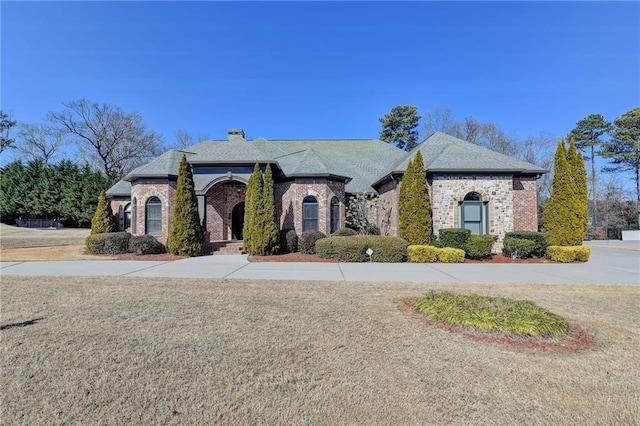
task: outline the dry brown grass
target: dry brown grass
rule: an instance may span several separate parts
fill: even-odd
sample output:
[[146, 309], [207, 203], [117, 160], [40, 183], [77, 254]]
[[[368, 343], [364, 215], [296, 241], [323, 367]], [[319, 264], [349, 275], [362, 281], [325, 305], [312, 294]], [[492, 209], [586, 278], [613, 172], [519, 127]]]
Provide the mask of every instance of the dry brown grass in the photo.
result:
[[70, 245], [83, 245], [85, 238], [89, 235], [90, 229], [85, 229], [66, 228], [60, 229], [33, 229], [10, 226], [4, 224], [0, 224], [0, 249], [30, 248], [35, 247], [46, 247]]
[[[638, 287], [624, 286], [399, 284], [395, 283], [273, 282], [171, 279], [97, 278], [38, 278], [2, 277], [1, 418], [4, 424], [300, 424], [638, 424], [640, 408], [640, 293]], [[399, 308], [401, 300], [420, 296], [430, 289], [448, 289], [532, 300], [582, 326], [598, 340], [596, 347], [576, 353], [541, 352], [473, 341], [462, 336], [426, 326]]]

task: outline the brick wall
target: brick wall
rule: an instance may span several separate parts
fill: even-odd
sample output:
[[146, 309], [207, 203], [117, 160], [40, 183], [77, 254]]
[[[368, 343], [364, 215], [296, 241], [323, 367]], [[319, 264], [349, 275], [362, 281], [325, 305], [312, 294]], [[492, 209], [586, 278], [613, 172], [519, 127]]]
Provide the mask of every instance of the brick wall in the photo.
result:
[[[146, 233], [145, 214], [145, 209], [147, 201], [152, 197], [157, 197], [161, 200], [162, 208], [162, 233], [154, 236], [165, 245], [167, 240], [171, 222], [172, 208], [175, 196], [176, 182], [167, 180], [145, 180], [141, 179], [132, 183], [131, 192], [132, 206], [132, 234], [137, 235], [143, 235]], [[135, 233], [133, 232], [134, 228], [134, 220], [136, 221], [135, 226]], [[134, 209], [136, 213], [134, 218]]]
[[238, 182], [225, 182], [213, 186], [206, 194], [206, 240], [210, 242], [228, 240], [232, 239], [232, 215], [233, 209], [237, 204], [245, 201], [246, 193], [246, 184]]
[[513, 182], [513, 198], [514, 220], [514, 230], [533, 231], [538, 231], [537, 192], [537, 181], [536, 177], [514, 177]]
[[131, 202], [129, 197], [112, 197], [109, 201], [112, 211], [114, 215], [114, 219], [118, 226], [117, 231], [129, 231], [129, 229], [125, 229], [124, 218], [124, 211], [127, 205]]
[[297, 178], [291, 181], [280, 182], [275, 184], [275, 194], [276, 200], [281, 200], [281, 203], [276, 202], [278, 222], [281, 229], [294, 229], [298, 234], [302, 233], [302, 203], [305, 197], [312, 196], [316, 198], [318, 202], [318, 230], [326, 235], [330, 235], [330, 220], [331, 216], [330, 201], [335, 196], [340, 203], [340, 227], [344, 227], [345, 207], [345, 203], [344, 183], [322, 178], [315, 179], [307, 178]]

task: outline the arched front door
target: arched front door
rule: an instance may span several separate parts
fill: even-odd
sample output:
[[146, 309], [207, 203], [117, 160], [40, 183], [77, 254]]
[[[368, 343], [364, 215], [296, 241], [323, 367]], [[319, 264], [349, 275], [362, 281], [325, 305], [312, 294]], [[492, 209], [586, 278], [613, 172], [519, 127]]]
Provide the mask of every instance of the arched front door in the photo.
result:
[[243, 240], [243, 233], [244, 219], [245, 203], [241, 202], [234, 206], [232, 213], [232, 239], [239, 240]]

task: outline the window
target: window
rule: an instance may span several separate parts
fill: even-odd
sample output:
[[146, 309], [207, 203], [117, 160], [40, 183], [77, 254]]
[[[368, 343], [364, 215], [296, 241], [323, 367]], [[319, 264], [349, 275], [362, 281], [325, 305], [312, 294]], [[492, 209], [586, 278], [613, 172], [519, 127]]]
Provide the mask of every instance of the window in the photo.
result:
[[318, 203], [315, 197], [311, 196], [304, 197], [303, 203], [302, 220], [303, 218], [302, 228], [303, 232], [310, 230], [318, 230]]
[[476, 192], [470, 192], [465, 196], [463, 201], [460, 205], [460, 215], [462, 227], [463, 228], [471, 230], [472, 235], [488, 234], [487, 207], [487, 203], [483, 203], [481, 196]]
[[331, 216], [330, 221], [331, 225], [330, 232], [332, 233], [336, 232], [339, 228], [340, 222], [340, 204], [337, 198], [335, 196], [331, 201], [331, 208], [330, 212]]
[[132, 206], [132, 211], [131, 216], [132, 220], [131, 227], [132, 231], [132, 235], [136, 235], [137, 233], [137, 199], [133, 197]]
[[162, 205], [161, 200], [157, 197], [152, 197], [147, 201], [146, 208], [146, 234], [158, 235], [162, 233]]
[[130, 203], [125, 206], [124, 211], [124, 230], [130, 229], [131, 225], [131, 220], [132, 208], [131, 203]]

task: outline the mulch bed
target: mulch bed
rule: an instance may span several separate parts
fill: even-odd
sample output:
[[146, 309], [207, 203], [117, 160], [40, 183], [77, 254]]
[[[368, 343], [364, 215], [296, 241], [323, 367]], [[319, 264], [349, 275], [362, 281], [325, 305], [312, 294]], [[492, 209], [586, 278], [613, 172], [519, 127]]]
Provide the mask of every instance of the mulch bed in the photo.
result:
[[570, 324], [570, 331], [568, 335], [562, 338], [556, 338], [516, 337], [497, 332], [487, 332], [445, 324], [431, 319], [426, 315], [415, 310], [414, 307], [419, 299], [406, 299], [399, 302], [399, 309], [426, 326], [435, 328], [446, 331], [453, 334], [459, 334], [470, 340], [477, 342], [496, 344], [519, 350], [529, 350], [539, 352], [577, 352], [595, 347], [597, 343], [596, 339], [577, 324]]

